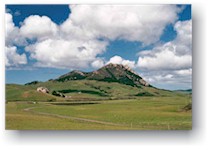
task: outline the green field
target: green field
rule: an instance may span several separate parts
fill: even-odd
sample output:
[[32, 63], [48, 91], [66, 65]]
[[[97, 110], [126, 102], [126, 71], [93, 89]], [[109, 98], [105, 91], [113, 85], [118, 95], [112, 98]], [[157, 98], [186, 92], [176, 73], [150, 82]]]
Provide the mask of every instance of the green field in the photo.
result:
[[[7, 108], [6, 123], [6, 128], [9, 129], [121, 129], [127, 129], [132, 130], [141, 129], [145, 130], [166, 129], [191, 129], [191, 112], [187, 112], [181, 111], [184, 105], [188, 103], [186, 99], [178, 98], [172, 99], [172, 97], [166, 97], [162, 99], [156, 98], [152, 98], [144, 97], [139, 100], [119, 100], [94, 102], [91, 104], [87, 104], [63, 103], [45, 103], [41, 102], [36, 104], [32, 104], [20, 102], [10, 102], [6, 104]], [[90, 119], [88, 120], [79, 120], [81, 119]]]
[[[63, 83], [59, 82], [54, 83], [52, 82], [46, 82], [35, 85], [16, 85], [14, 84], [6, 85], [6, 129], [13, 130], [47, 130], [45, 129], [54, 130], [93, 130], [91, 129], [100, 130], [190, 130], [192, 127], [192, 112], [183, 110], [184, 107], [191, 102], [191, 95], [182, 93], [161, 90], [151, 87], [145, 87], [141, 88], [133, 87], [117, 83], [113, 83], [90, 81], [71, 81]], [[66, 95], [71, 96], [71, 98], [63, 98], [47, 94], [37, 92], [36, 88], [40, 86], [44, 86], [51, 90], [61, 91]]]
[[6, 100], [9, 101], [47, 101], [53, 99], [55, 99], [59, 101], [68, 100], [63, 98], [52, 96], [54, 95], [48, 94], [39, 93], [35, 90], [40, 86], [48, 88], [50, 90], [50, 94], [53, 90], [58, 91], [65, 92], [64, 94], [68, 96], [68, 94], [72, 96], [70, 100], [95, 100], [122, 99], [135, 99], [143, 96], [148, 95], [155, 97], [162, 97], [171, 96], [169, 97], [179, 96], [183, 97], [185, 95], [182, 93], [174, 92], [170, 91], [157, 89], [152, 87], [146, 87], [142, 86], [141, 88], [135, 87], [130, 86], [113, 82], [105, 82], [90, 80], [74, 80], [76, 81], [60, 82], [49, 81], [47, 82], [42, 82], [35, 85], [27, 85], [7, 84], [6, 87]]

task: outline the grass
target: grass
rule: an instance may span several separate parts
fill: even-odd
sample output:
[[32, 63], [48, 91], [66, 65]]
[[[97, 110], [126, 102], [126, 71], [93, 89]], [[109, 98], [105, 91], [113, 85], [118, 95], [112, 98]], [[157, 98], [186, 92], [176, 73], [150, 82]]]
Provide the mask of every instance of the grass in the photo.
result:
[[26, 108], [34, 106], [39, 107], [44, 105], [40, 104], [29, 104], [13, 102], [9, 102], [6, 106], [6, 129], [11, 130], [72, 130], [70, 129], [78, 130], [82, 130], [80, 129], [87, 130], [91, 130], [93, 129], [98, 130], [109, 129], [113, 129], [117, 130], [126, 129], [125, 127], [118, 127], [114, 126], [104, 125], [93, 123], [82, 122], [73, 120], [63, 119], [55, 117], [52, 117], [40, 115], [33, 113], [23, 111], [24, 108]]
[[[52, 81], [44, 82], [32, 85], [26, 85], [6, 84], [6, 129], [17, 130], [47, 130], [89, 130], [93, 129], [98, 130], [177, 130], [188, 130], [192, 128], [192, 112], [181, 110], [191, 102], [191, 94], [162, 90], [151, 87], [144, 87], [139, 88], [117, 83], [112, 83], [90, 80], [81, 80], [79, 81], [58, 82]], [[57, 91], [65, 94], [69, 98], [58, 97], [51, 94], [46, 94], [35, 91], [40, 86], [49, 88], [50, 92]]]
[[11, 85], [6, 85], [6, 100], [9, 101], [47, 101], [53, 99], [59, 99], [59, 98], [52, 95], [48, 94], [41, 93], [36, 91], [36, 89], [29, 86], [25, 86], [19, 85], [9, 84]]
[[[144, 130], [180, 130], [191, 129], [192, 123], [192, 116], [190, 110], [188, 113], [180, 110], [190, 101], [185, 97], [166, 97], [161, 99], [156, 97], [144, 97], [138, 100], [123, 100], [101, 101], [97, 104], [85, 105], [87, 104], [77, 105], [52, 105], [52, 103], [45, 103], [41, 102], [37, 104], [30, 104], [14, 102], [10, 102], [6, 104], [7, 108], [6, 123], [6, 129], [58, 129], [56, 130], [64, 129], [62, 130], [70, 129], [74, 130], [81, 129], [90, 129], [113, 130], [117, 129], [122, 130], [135, 130], [139, 129]], [[45, 113], [82, 118], [113, 123], [120, 124], [120, 126], [116, 126], [99, 124], [90, 122], [86, 122], [69, 119], [63, 119], [52, 116], [43, 115], [39, 115], [40, 112]], [[28, 108], [30, 107], [34, 107], [32, 112], [23, 111], [24, 108]]]
[[162, 90], [151, 87], [145, 87], [139, 88], [126, 85], [118, 83], [111, 83], [99, 81], [89, 80], [77, 80], [75, 81], [61, 82], [57, 82], [53, 81], [43, 82], [33, 85], [28, 85], [22, 86], [24, 85], [7, 84], [6, 87], [6, 100], [9, 101], [24, 101], [22, 100], [28, 101], [32, 100], [31, 101], [35, 100], [36, 101], [47, 101], [51, 99], [55, 99], [59, 101], [63, 101], [67, 100], [67, 99], [51, 95], [51, 94], [45, 94], [37, 92], [36, 89], [41, 86], [49, 89], [52, 94], [53, 91], [57, 91], [72, 97], [68, 99], [71, 100], [81, 100], [85, 99], [89, 100], [110, 99], [133, 99], [138, 98], [142, 96], [160, 96], [158, 97], [185, 95], [181, 93]]

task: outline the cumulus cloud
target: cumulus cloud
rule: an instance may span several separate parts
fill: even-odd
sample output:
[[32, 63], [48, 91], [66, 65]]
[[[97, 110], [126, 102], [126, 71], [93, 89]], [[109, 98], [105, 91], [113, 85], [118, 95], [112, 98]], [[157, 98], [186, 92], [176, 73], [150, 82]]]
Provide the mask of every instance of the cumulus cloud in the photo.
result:
[[99, 58], [98, 58], [92, 62], [91, 65], [93, 68], [100, 68], [104, 66], [105, 65], [105, 61], [103, 59]]
[[65, 34], [73, 36], [75, 38], [81, 37], [84, 38], [106, 38], [110, 40], [121, 39], [132, 41], [139, 41], [145, 44], [150, 44], [158, 41], [166, 25], [170, 24], [175, 22], [177, 18], [177, 13], [182, 10], [175, 5], [142, 5], [138, 6], [114, 5], [70, 5], [71, 13], [68, 19], [61, 25], [61, 29]]
[[15, 26], [13, 22], [13, 18], [11, 14], [10, 13], [6, 13], [5, 16], [5, 30], [6, 28], [5, 37], [5, 45], [7, 46], [22, 45], [26, 45], [26, 41], [24, 37], [20, 34], [19, 29], [19, 28]]
[[101, 54], [105, 49], [107, 43], [106, 42], [96, 41], [92, 41], [94, 40], [84, 42], [84, 41], [73, 40], [69, 41], [61, 39], [46, 39], [48, 40], [41, 41], [27, 47], [26, 46], [26, 51], [30, 52], [31, 54], [31, 59], [33, 59], [37, 60], [36, 66], [45, 67], [66, 68], [72, 68], [70, 69], [77, 68], [81, 68], [88, 67], [88, 66], [91, 62], [95, 60], [97, 54]]
[[[104, 61], [96, 56], [105, 52], [108, 41], [119, 39], [122, 39], [130, 41], [138, 41], [147, 44], [155, 43], [159, 38], [167, 24], [174, 23], [177, 18], [177, 14], [181, 9], [174, 5], [142, 5], [138, 6], [112, 5], [70, 5], [71, 13], [66, 21], [60, 25], [56, 25], [51, 19], [45, 16], [32, 15], [26, 18], [22, 24], [19, 31], [22, 36], [29, 39], [36, 39], [37, 41], [33, 44], [26, 47], [26, 49], [30, 54], [30, 58], [37, 60], [36, 66], [45, 67], [67, 68], [78, 67], [86, 67], [89, 65], [96, 68], [103, 65]], [[121, 59], [121, 64], [126, 64], [132, 67], [134, 67], [135, 62]], [[114, 58], [111, 59], [113, 62]]]
[[[152, 50], [146, 52], [148, 53], [144, 52], [146, 51], [140, 52], [140, 56], [138, 60], [137, 66], [144, 70], [169, 70], [182, 69], [186, 69], [191, 67], [192, 57], [190, 54], [185, 54], [183, 55], [179, 54], [184, 52], [180, 50], [178, 55], [177, 52], [177, 46], [180, 47], [180, 45], [179, 46], [170, 42], [158, 47], [156, 47]], [[184, 46], [182, 45], [181, 45], [182, 48]]]
[[109, 61], [108, 60], [107, 64], [111, 63], [118, 64], [126, 65], [130, 67], [130, 68], [134, 68], [135, 66], [135, 61], [126, 60], [119, 56], [114, 56], [112, 57], [111, 57]]
[[[118, 56], [114, 56], [107, 61], [97, 56], [104, 53], [109, 42], [114, 40], [121, 39], [129, 41], [139, 41], [146, 45], [147, 45], [157, 42], [160, 38], [166, 25], [174, 23], [178, 18], [178, 14], [182, 9], [174, 5], [137, 5], [139, 6], [132, 5], [128, 6], [124, 5], [70, 5], [71, 12], [67, 20], [60, 25], [55, 24], [49, 17], [34, 15], [27, 17], [22, 23], [20, 28], [14, 26], [11, 15], [7, 13], [7, 40], [8, 45], [13, 46], [22, 41], [22, 46], [26, 39], [34, 39], [33, 44], [29, 43], [24, 49], [30, 54], [30, 59], [35, 59], [35, 66], [42, 67], [67, 68], [69, 69], [74, 68], [82, 68], [90, 66], [97, 68], [103, 65], [107, 62], [117, 63], [129, 66], [133, 68], [136, 66], [134, 61], [126, 60]], [[181, 61], [179, 54], [182, 56], [182, 46], [189, 46], [184, 44], [177, 47], [178, 55], [173, 62]], [[160, 53], [158, 52], [154, 53], [154, 57], [163, 57], [163, 55], [174, 55], [174, 52], [167, 51]], [[183, 24], [178, 22], [175, 28], [177, 31], [183, 30]], [[149, 57], [146, 54], [143, 59], [140, 55], [140, 62], [144, 61]], [[180, 33], [182, 37], [177, 39], [177, 43], [183, 36], [183, 32], [178, 32], [178, 38]], [[138, 63], [138, 67], [144, 68], [143, 63]], [[171, 63], [176, 67], [180, 67], [175, 63]], [[184, 64], [188, 66], [188, 62], [183, 62]], [[161, 67], [165, 63], [160, 63]], [[14, 42], [16, 39], [20, 42]]]
[[187, 69], [191, 67], [192, 65], [192, 54], [191, 56], [192, 50], [192, 45], [191, 47], [192, 41], [192, 24], [191, 20], [187, 21], [183, 21], [183, 22], [179, 21], [176, 23], [174, 27], [177, 33], [177, 35], [176, 39], [170, 42], [165, 43], [162, 45], [157, 46], [152, 49], [153, 50], [142, 51], [139, 53], [139, 57], [137, 66], [142, 69], [151, 70], [166, 70], [173, 69], [171, 70], [180, 69]]
[[192, 88], [192, 69], [187, 69], [185, 70], [167, 71], [163, 71], [145, 72], [140, 72], [141, 76], [147, 81], [154, 86], [161, 88], [165, 88], [174, 90], [177, 89], [187, 89]]
[[[179, 13], [183, 8], [172, 5], [113, 5], [70, 5], [71, 12], [66, 21], [59, 25], [53, 22], [49, 17], [45, 16], [32, 15], [28, 17], [21, 23], [20, 27], [15, 26], [10, 10], [6, 14], [6, 37], [5, 41], [6, 51], [6, 66], [15, 66], [27, 64], [27, 59], [26, 54], [20, 54], [17, 49], [21, 45], [29, 55], [29, 59], [33, 59], [34, 65], [38, 67], [46, 67], [75, 69], [88, 67], [99, 68], [108, 63], [113, 63], [127, 65], [140, 72], [145, 79], [151, 83], [168, 82], [174, 84], [179, 81], [181, 83], [191, 83], [192, 65], [192, 37], [191, 20], [187, 21], [177, 21]], [[118, 40], [135, 41], [147, 45], [158, 43], [165, 27], [170, 24], [174, 24], [174, 28], [177, 33], [176, 38], [172, 41], [162, 44], [157, 44], [153, 49], [142, 51], [138, 54], [138, 62], [127, 60], [119, 56], [114, 56], [108, 60], [100, 57], [105, 52], [110, 41]], [[28, 39], [34, 41], [28, 43]]]
[[111, 57], [108, 61], [106, 61], [102, 58], [100, 58], [100, 57], [94, 60], [91, 64], [92, 67], [97, 68], [103, 67], [105, 65], [111, 63], [116, 64], [120, 64], [128, 66], [131, 68], [135, 68], [135, 61], [133, 61], [127, 60], [121, 57], [116, 55], [116, 56]]
[[6, 30], [5, 35], [5, 50], [6, 54], [5, 63], [7, 67], [16, 67], [20, 65], [26, 64], [27, 63], [27, 59], [25, 54], [18, 54], [17, 50], [17, 46], [23, 45], [27, 45], [26, 44], [25, 38], [20, 35], [19, 28], [14, 25], [12, 15], [10, 13], [6, 13], [5, 16], [5, 26]]
[[56, 36], [58, 31], [57, 26], [49, 17], [45, 16], [32, 15], [25, 19], [20, 29], [20, 34], [27, 38], [31, 39], [36, 38], [40, 39], [38, 38], [44, 39], [49, 38], [53, 36]]
[[182, 84], [186, 83], [185, 84], [189, 83], [189, 86], [191, 86], [192, 74], [192, 69], [184, 69], [186, 70], [182, 70], [166, 71], [162, 71], [146, 72], [141, 72], [140, 74], [149, 82], [154, 84], [159, 83], [175, 83]]
[[190, 69], [178, 70], [174, 71], [175, 74], [182, 76], [191, 76], [192, 74], [192, 68], [188, 68]]
[[165, 43], [162, 45], [155, 46], [152, 50], [148, 50], [142, 51], [139, 54], [139, 58], [137, 64], [137, 69], [138, 67], [142, 71], [142, 75], [151, 83], [159, 84], [163, 82], [168, 83], [177, 84], [181, 84], [181, 85], [185, 84], [189, 86], [188, 88], [191, 88], [192, 72], [192, 21], [190, 20], [188, 21], [179, 21], [174, 25], [174, 29], [175, 29], [177, 33], [177, 37], [172, 41]]
[[188, 20], [190, 21], [180, 21], [176, 22], [176, 23], [174, 27], [174, 28], [177, 32], [177, 36], [175, 40], [173, 42], [176, 46], [177, 44], [176, 50], [176, 54], [179, 55], [184, 55], [188, 54], [191, 55], [192, 51], [192, 20]]
[[22, 65], [27, 63], [27, 59], [25, 54], [18, 54], [17, 52], [17, 48], [14, 46], [10, 47], [5, 47], [6, 51], [6, 58], [5, 63], [7, 67]]

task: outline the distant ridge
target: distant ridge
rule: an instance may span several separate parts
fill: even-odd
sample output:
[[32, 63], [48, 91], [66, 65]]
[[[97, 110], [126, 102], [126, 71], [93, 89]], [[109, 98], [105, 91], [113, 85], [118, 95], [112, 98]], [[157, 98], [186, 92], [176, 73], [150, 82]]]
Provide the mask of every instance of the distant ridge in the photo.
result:
[[192, 94], [192, 89], [188, 89], [186, 90], [173, 90], [176, 92], [184, 93], [188, 93]]
[[124, 65], [118, 64], [113, 64], [111, 63], [95, 71], [91, 72], [84, 72], [77, 70], [75, 70], [63, 75], [53, 81], [64, 82], [72, 80], [82, 80], [86, 79], [87, 80], [93, 80], [109, 82], [117, 82], [123, 84], [139, 87], [144, 86], [152, 86], [148, 83], [141, 77], [129, 67]]
[[39, 83], [41, 83], [41, 81], [31, 81], [33, 82], [29, 82], [24, 85], [35, 85]]

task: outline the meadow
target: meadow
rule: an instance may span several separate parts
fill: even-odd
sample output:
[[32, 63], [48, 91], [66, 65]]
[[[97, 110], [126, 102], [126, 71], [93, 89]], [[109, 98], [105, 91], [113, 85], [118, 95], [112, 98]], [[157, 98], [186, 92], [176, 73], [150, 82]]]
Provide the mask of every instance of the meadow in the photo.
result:
[[[6, 84], [6, 129], [13, 130], [188, 130], [192, 128], [192, 113], [190, 110], [185, 112], [183, 108], [191, 102], [191, 94], [158, 89], [153, 87], [134, 87], [118, 83], [112, 83], [89, 80], [82, 80], [78, 81], [58, 82], [49, 81], [28, 85]], [[48, 93], [37, 92], [36, 89], [41, 86], [46, 87], [51, 91]], [[69, 98], [60, 97], [50, 94], [54, 91], [62, 92]]]
[[110, 100], [82, 102], [39, 102], [35, 103], [29, 102], [8, 102], [6, 105], [6, 129], [19, 130], [46, 130], [44, 129], [53, 130], [89, 130], [93, 129], [98, 130], [190, 130], [192, 127], [192, 116], [191, 111], [183, 111], [182, 109], [185, 105], [189, 103], [190, 99], [187, 97], [161, 97], [143, 97], [139, 99]]

